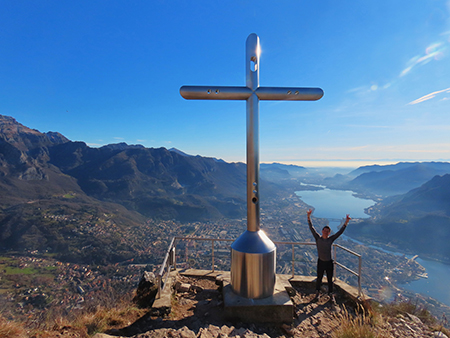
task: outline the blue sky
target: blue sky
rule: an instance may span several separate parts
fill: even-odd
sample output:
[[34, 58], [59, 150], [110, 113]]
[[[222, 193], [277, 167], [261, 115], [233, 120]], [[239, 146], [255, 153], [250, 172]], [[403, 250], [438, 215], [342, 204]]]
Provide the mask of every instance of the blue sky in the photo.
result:
[[92, 146], [123, 142], [151, 147], [174, 147], [190, 154], [221, 158], [227, 161], [245, 161], [245, 101], [186, 101], [179, 95], [181, 85], [208, 85], [245, 86], [245, 40], [250, 33], [258, 33], [261, 43], [260, 86], [322, 87], [326, 95], [318, 102], [283, 102], [261, 101], [260, 106], [260, 162], [279, 162], [308, 165], [355, 165], [404, 161], [450, 160], [450, 1], [301, 1], [162, 1], [0, 1], [0, 114], [12, 116], [20, 123], [43, 132], [57, 131], [74, 141], [83, 141]]

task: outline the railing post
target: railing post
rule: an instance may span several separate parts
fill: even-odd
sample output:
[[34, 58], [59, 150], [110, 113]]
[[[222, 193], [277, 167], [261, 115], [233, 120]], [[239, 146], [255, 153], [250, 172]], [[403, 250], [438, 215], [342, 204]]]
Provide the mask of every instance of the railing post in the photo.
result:
[[294, 244], [292, 244], [292, 278], [294, 278], [295, 274], [295, 253]]
[[212, 272], [216, 271], [215, 270], [214, 263], [214, 242], [216, 241], [212, 240]]
[[161, 296], [161, 281], [162, 277], [159, 273], [158, 275], [157, 279], [158, 289], [158, 290], [156, 298], [159, 299]]
[[170, 250], [169, 257], [169, 266], [172, 266], [173, 269], [176, 269], [174, 262], [175, 262], [175, 249], [173, 246]]
[[333, 282], [335, 282], [336, 278], [336, 266], [335, 262], [337, 261], [337, 252], [336, 247], [337, 246], [333, 245], [334, 256], [333, 267]]
[[360, 298], [361, 294], [361, 278], [362, 262], [362, 258], [360, 255], [359, 260], [358, 277], [358, 295]]
[[176, 257], [176, 238], [173, 245], [174, 255], [174, 268], [176, 269], [177, 262]]

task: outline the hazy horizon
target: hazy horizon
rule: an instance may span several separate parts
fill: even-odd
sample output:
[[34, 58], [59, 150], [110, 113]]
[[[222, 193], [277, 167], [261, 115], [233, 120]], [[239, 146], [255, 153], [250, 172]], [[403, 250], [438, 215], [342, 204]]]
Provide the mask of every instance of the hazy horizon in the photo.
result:
[[313, 161], [303, 160], [298, 161], [276, 162], [278, 163], [287, 164], [291, 164], [299, 166], [303, 166], [309, 168], [353, 168], [355, 169], [364, 166], [378, 165], [382, 166], [396, 164], [402, 162], [411, 162], [409, 163], [418, 162], [450, 162], [443, 160], [406, 160], [402, 159], [396, 160], [340, 160], [336, 159], [334, 160]]

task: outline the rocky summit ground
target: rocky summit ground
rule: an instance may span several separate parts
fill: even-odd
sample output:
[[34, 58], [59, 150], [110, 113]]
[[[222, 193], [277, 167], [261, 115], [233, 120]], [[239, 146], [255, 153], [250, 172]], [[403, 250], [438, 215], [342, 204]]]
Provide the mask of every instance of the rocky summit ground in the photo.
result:
[[[314, 290], [303, 287], [295, 287], [295, 293], [291, 297], [295, 306], [293, 323], [277, 324], [233, 322], [228, 321], [224, 316], [222, 295], [219, 287], [214, 280], [192, 278], [180, 276], [177, 291], [174, 297], [171, 312], [166, 318], [153, 317], [148, 314], [129, 326], [118, 330], [111, 331], [106, 334], [97, 334], [94, 338], [105, 338], [111, 335], [116, 336], [140, 338], [163, 337], [177, 337], [184, 338], [195, 337], [206, 338], [219, 337], [223, 338], [230, 337], [252, 338], [261, 337], [334, 337], [344, 318], [352, 318], [357, 310], [357, 305], [342, 295], [337, 295], [335, 304], [327, 295], [322, 295], [319, 299], [315, 299]], [[438, 337], [416, 317], [412, 315], [406, 314], [403, 316], [399, 316], [388, 319], [379, 324], [377, 337]]]

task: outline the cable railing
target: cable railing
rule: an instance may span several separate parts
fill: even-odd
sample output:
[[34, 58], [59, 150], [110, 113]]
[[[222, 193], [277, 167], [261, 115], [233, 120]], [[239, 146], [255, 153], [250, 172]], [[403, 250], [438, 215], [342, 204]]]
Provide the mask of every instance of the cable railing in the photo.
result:
[[[159, 298], [165, 286], [171, 270], [176, 268], [177, 263], [176, 260], [176, 243], [181, 240], [198, 241], [211, 241], [211, 271], [215, 273], [215, 256], [214, 251], [216, 242], [233, 242], [234, 239], [211, 238], [191, 237], [181, 237], [177, 236], [172, 238], [159, 272], [157, 273], [158, 289], [157, 298]], [[358, 296], [361, 297], [361, 279], [362, 259], [361, 255], [349, 249], [338, 244], [333, 244], [334, 270], [334, 278], [336, 278], [336, 267], [339, 266], [358, 278]], [[356, 272], [341, 263], [337, 261], [337, 247], [358, 258], [358, 271]], [[277, 246], [282, 245], [291, 245], [292, 255], [292, 264], [291, 273], [293, 279], [295, 276], [295, 247], [300, 246], [316, 246], [315, 242], [283, 242], [273, 241]]]

